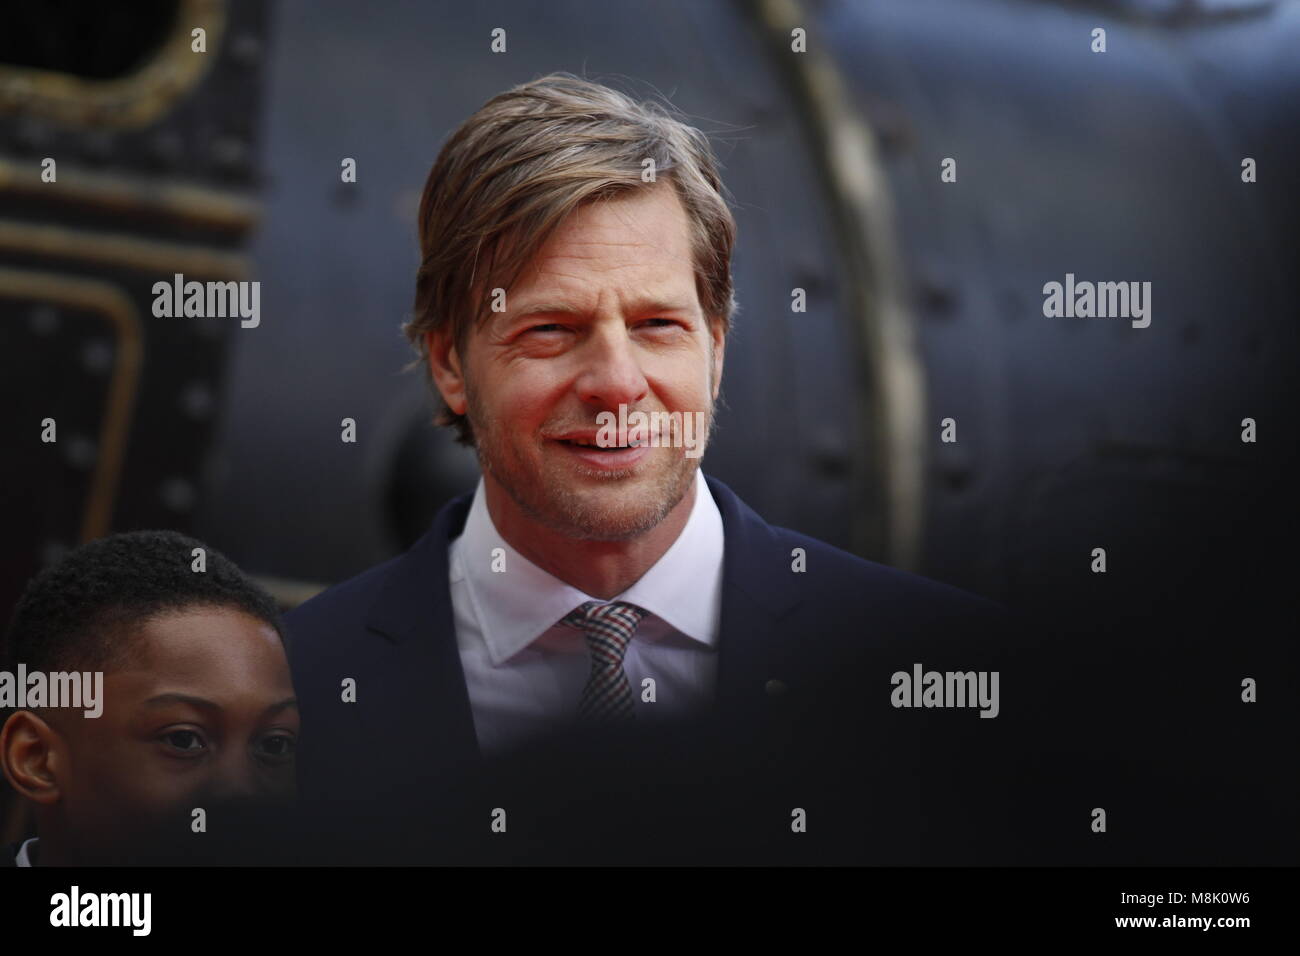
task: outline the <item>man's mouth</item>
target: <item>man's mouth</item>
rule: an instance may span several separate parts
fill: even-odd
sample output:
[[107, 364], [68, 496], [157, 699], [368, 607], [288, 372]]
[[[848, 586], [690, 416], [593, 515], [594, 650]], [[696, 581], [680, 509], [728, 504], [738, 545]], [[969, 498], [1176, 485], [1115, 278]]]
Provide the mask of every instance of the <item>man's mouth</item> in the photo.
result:
[[575, 439], [557, 439], [560, 443], [572, 446], [591, 449], [599, 451], [616, 451], [625, 450], [631, 447], [638, 447], [632, 443], [621, 445], [603, 445], [599, 444], [594, 440]]
[[551, 439], [554, 443], [575, 459], [586, 463], [588, 467], [621, 471], [635, 467], [648, 457], [651, 451], [650, 445], [625, 438], [627, 444], [603, 446], [598, 443], [595, 435], [588, 436], [573, 435]]

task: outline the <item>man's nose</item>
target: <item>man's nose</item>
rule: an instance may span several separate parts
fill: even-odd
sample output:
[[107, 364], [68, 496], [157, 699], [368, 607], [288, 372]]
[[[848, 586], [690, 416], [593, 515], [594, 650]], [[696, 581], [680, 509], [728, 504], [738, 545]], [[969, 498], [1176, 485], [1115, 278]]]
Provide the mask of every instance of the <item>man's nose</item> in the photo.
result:
[[622, 322], [610, 324], [596, 330], [579, 354], [579, 361], [583, 364], [574, 387], [584, 402], [611, 409], [621, 404], [635, 406], [644, 399], [648, 391], [648, 386], [635, 346]]

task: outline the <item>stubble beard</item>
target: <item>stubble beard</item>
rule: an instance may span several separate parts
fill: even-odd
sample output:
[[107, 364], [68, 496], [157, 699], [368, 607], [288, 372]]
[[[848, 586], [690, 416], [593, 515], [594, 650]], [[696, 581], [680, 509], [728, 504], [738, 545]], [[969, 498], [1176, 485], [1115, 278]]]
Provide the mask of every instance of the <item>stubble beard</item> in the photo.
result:
[[[475, 446], [481, 469], [495, 479], [528, 518], [561, 535], [577, 540], [614, 542], [635, 538], [653, 529], [683, 500], [693, 481], [713, 426], [713, 401], [708, 406], [703, 434], [698, 436], [701, 456], [687, 457], [681, 448], [666, 447], [652, 448], [636, 469], [598, 470], [577, 466], [578, 473], [587, 479], [604, 483], [604, 487], [573, 487], [553, 456], [559, 452], [545, 449], [541, 474], [525, 464], [516, 443], [508, 437], [509, 431], [484, 409], [467, 381], [467, 410], [475, 437]], [[668, 460], [667, 466], [652, 462], [657, 458]]]

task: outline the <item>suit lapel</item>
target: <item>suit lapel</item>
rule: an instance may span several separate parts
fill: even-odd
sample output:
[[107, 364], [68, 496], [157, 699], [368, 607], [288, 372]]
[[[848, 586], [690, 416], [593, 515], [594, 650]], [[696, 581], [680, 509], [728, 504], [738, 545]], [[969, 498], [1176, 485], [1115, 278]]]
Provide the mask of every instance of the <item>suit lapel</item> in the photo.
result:
[[792, 557], [778, 540], [771, 527], [721, 482], [705, 476], [723, 518], [725, 543], [718, 675], [714, 711], [724, 722], [745, 726], [746, 721], [770, 712], [773, 703], [799, 684], [795, 672], [800, 662], [793, 656], [797, 642], [789, 639], [790, 624], [787, 619], [800, 600], [791, 566]]
[[438, 514], [431, 530], [402, 558], [367, 615], [367, 644], [358, 681], [358, 713], [371, 738], [393, 748], [393, 768], [417, 767], [421, 773], [434, 776], [479, 762], [480, 755], [457, 642], [449, 586], [448, 546], [462, 529], [472, 497], [466, 494], [450, 502]]

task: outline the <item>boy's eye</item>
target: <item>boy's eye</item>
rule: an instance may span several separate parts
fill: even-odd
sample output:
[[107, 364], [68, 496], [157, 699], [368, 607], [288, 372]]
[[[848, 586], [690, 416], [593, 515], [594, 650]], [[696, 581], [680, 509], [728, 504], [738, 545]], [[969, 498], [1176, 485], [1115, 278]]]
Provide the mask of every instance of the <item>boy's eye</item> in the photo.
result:
[[265, 736], [259, 740], [259, 748], [262, 755], [272, 759], [282, 760], [292, 756], [296, 745], [296, 740], [294, 736], [289, 734], [279, 733]]
[[206, 744], [200, 734], [191, 730], [174, 730], [163, 734], [161, 738], [173, 750], [182, 752], [188, 755], [200, 753], [206, 749]]

